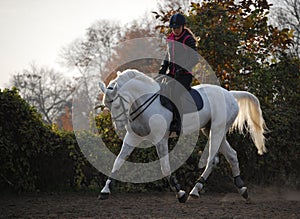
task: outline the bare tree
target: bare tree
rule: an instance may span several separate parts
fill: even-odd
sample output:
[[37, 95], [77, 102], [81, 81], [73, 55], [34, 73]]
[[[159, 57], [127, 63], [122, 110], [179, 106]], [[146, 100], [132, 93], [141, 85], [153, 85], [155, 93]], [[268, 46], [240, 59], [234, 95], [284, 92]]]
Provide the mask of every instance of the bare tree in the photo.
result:
[[159, 0], [157, 4], [159, 10], [163, 9], [165, 11], [169, 11], [171, 10], [176, 11], [180, 11], [186, 13], [190, 10], [189, 9], [191, 2], [194, 2], [190, 0], [176, 0], [172, 1], [164, 0]]
[[77, 39], [61, 50], [61, 64], [67, 67], [76, 71], [81, 75], [76, 78], [77, 85], [77, 89], [80, 89], [79, 93], [85, 93], [84, 95], [87, 100], [89, 108], [94, 105], [94, 102], [97, 101], [98, 84], [95, 82], [99, 81], [101, 76], [105, 70], [106, 63], [108, 63], [114, 52], [113, 48], [116, 46], [119, 41], [121, 34], [121, 28], [116, 22], [105, 20], [98, 20], [93, 24], [86, 30], [86, 34], [84, 39]]
[[67, 101], [69, 101], [71, 96], [70, 83], [67, 79], [63, 77], [61, 73], [55, 71], [55, 70], [44, 67], [39, 67], [32, 63], [29, 68], [22, 71], [22, 72], [12, 76], [11, 84], [19, 89], [20, 95], [30, 104], [36, 107], [39, 113], [41, 113], [44, 120], [45, 121], [50, 124], [62, 113], [66, 105]]
[[105, 20], [98, 20], [86, 30], [86, 35], [84, 39], [78, 39], [74, 41], [67, 46], [62, 48], [60, 56], [61, 56], [61, 64], [71, 69], [74, 68], [79, 71], [80, 74], [84, 74], [93, 72], [97, 72], [97, 74], [101, 74], [104, 66], [111, 56], [113, 52], [113, 48], [119, 41], [121, 33], [121, 27], [116, 23], [111, 21]]
[[292, 54], [296, 55], [296, 56], [300, 57], [300, 1], [298, 0], [272, 0], [271, 3], [273, 3], [273, 7], [271, 9], [271, 22], [277, 26], [281, 28], [288, 28], [294, 30], [294, 44], [292, 48], [291, 49]]

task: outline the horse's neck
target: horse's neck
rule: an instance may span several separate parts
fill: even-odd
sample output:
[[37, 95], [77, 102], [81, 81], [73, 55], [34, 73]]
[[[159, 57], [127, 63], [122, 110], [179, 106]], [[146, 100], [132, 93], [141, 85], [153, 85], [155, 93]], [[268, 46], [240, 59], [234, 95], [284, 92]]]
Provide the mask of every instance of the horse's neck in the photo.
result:
[[154, 82], [149, 80], [150, 81], [144, 80], [133, 79], [131, 80], [123, 86], [124, 93], [125, 91], [127, 96], [128, 95], [129, 95], [131, 100], [134, 101], [145, 95], [149, 94], [153, 94], [159, 91], [160, 88], [158, 84]]

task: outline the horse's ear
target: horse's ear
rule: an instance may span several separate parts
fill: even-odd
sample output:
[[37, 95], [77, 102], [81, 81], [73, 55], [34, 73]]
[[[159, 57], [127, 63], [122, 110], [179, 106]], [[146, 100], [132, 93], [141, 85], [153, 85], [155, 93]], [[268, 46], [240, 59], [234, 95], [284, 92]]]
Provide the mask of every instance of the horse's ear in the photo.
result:
[[118, 91], [118, 84], [116, 84], [118, 83], [114, 84], [113, 88], [111, 87], [109, 87], [107, 88], [105, 93], [107, 98], [112, 100], [117, 93]]
[[116, 94], [118, 90], [118, 84], [116, 83], [113, 88], [110, 94], [111, 94], [111, 95], [113, 98]]
[[103, 82], [99, 82], [99, 86], [101, 91], [105, 94], [106, 94], [107, 90], [107, 89], [104, 83]]

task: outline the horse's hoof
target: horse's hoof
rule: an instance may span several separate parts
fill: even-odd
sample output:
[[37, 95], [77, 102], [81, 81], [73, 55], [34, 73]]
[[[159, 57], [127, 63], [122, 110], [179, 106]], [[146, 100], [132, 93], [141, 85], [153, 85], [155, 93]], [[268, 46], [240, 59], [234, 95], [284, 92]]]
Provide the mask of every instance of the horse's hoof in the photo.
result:
[[242, 197], [246, 200], [250, 199], [249, 198], [248, 191], [247, 192], [247, 187], [243, 187], [239, 189], [239, 192]]
[[185, 203], [186, 202], [188, 197], [186, 193], [184, 193], [180, 198], [179, 196], [178, 201], [181, 203]]
[[191, 191], [190, 190], [189, 197], [195, 199], [200, 197], [199, 192], [200, 191], [202, 190], [203, 186], [203, 184], [201, 183], [196, 183], [196, 184], [192, 190]]
[[98, 200], [105, 200], [109, 198], [109, 193], [100, 193], [99, 197], [98, 195]]
[[197, 199], [201, 196], [199, 195], [193, 194], [189, 194], [189, 198], [193, 199]]
[[250, 199], [249, 198], [249, 196], [247, 190], [242, 194], [242, 197], [246, 200]]
[[198, 196], [193, 194], [189, 194], [187, 201], [188, 202], [192, 202], [197, 200], [201, 197], [198, 195]]

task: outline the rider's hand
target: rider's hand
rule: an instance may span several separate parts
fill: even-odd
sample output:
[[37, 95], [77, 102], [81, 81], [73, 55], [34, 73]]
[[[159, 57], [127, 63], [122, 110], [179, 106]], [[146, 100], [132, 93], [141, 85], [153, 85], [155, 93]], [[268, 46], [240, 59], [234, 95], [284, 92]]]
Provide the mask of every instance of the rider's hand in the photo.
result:
[[166, 74], [167, 68], [169, 67], [162, 65], [159, 71], [159, 74]]
[[186, 72], [183, 68], [178, 68], [175, 73], [175, 78], [179, 77], [180, 75]]

